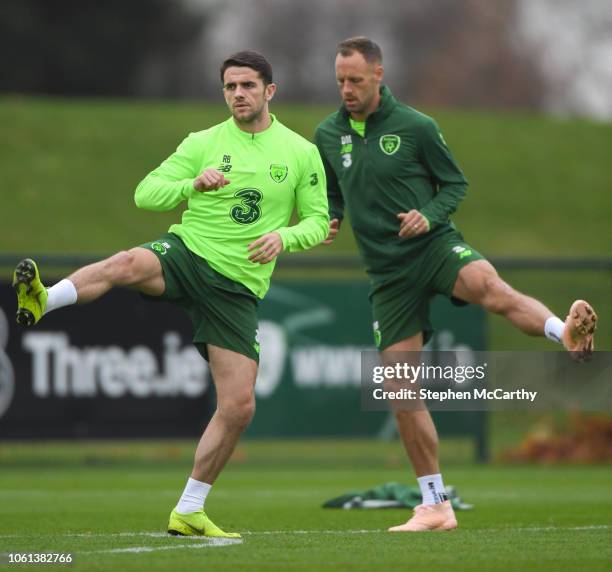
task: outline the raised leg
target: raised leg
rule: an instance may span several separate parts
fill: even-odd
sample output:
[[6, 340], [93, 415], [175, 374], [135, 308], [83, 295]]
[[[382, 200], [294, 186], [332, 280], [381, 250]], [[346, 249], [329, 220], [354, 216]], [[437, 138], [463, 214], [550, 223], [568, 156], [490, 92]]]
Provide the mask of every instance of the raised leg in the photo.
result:
[[129, 286], [151, 295], [162, 295], [165, 287], [161, 265], [156, 255], [147, 249], [137, 247], [127, 251], [122, 251], [102, 261], [83, 267], [69, 276], [68, 280], [73, 283], [77, 293], [77, 303], [84, 303], [90, 302], [100, 297], [115, 286]]
[[572, 305], [564, 323], [539, 301], [514, 289], [501, 279], [492, 265], [484, 260], [477, 260], [460, 269], [453, 291], [454, 296], [471, 303], [482, 305], [486, 310], [503, 316], [524, 333], [534, 336], [546, 336], [563, 344], [575, 360], [580, 361], [587, 359], [594, 349], [594, 335], [598, 318], [592, 307], [585, 300], [576, 300]]
[[546, 306], [539, 301], [514, 289], [500, 278], [495, 269], [488, 261], [479, 260], [470, 263], [460, 270], [453, 291], [453, 296], [470, 303], [482, 305], [486, 310], [503, 316], [524, 333], [534, 336], [543, 336], [545, 321], [554, 315]]

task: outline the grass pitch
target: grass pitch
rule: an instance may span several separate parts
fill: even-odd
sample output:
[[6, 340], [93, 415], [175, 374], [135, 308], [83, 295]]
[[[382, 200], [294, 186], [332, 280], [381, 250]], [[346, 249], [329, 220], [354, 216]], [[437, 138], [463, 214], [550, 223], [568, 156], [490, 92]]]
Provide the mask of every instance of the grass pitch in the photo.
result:
[[505, 570], [609, 570], [611, 558], [612, 504], [609, 467], [539, 467], [477, 466], [453, 459], [453, 446], [445, 450], [445, 482], [456, 485], [464, 499], [477, 505], [473, 511], [459, 513], [460, 528], [454, 532], [392, 535], [384, 529], [409, 518], [406, 510], [349, 511], [321, 509], [321, 503], [332, 496], [393, 480], [411, 481], [408, 465], [402, 460], [399, 444], [368, 441], [346, 441], [246, 442], [240, 446], [207, 502], [207, 511], [220, 526], [244, 533], [241, 544], [213, 544], [205, 540], [165, 536], [166, 521], [188, 475], [192, 443], [170, 442], [157, 444], [1, 445], [0, 455], [0, 552], [71, 552], [74, 557], [73, 569], [85, 570], [333, 570]]

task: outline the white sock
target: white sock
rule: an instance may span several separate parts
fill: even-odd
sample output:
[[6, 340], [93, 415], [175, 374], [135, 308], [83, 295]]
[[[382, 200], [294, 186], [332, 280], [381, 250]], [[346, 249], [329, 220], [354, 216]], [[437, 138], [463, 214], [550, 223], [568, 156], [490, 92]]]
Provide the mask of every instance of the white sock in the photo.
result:
[[189, 478], [183, 493], [175, 509], [178, 513], [185, 514], [196, 512], [203, 509], [206, 498], [211, 489], [212, 485], [190, 478]]
[[68, 305], [75, 304], [77, 300], [77, 292], [73, 283], [69, 279], [64, 279], [47, 290], [48, 296], [45, 310], [45, 314], [51, 311]]
[[417, 479], [422, 495], [424, 505], [432, 505], [441, 503], [448, 500], [443, 483], [441, 474], [435, 474], [419, 477]]
[[562, 337], [565, 325], [564, 322], [557, 317], [553, 316], [546, 320], [544, 328], [545, 336], [549, 339], [561, 343], [562, 341]]

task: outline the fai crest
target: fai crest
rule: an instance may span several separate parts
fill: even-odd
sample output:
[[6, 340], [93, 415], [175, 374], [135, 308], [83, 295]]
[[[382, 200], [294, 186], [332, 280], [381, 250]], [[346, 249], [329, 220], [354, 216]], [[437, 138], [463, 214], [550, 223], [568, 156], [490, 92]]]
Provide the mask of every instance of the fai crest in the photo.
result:
[[400, 146], [401, 140], [399, 136], [394, 134], [382, 135], [379, 141], [380, 147], [383, 152], [388, 155], [392, 155], [396, 153]]
[[273, 180], [278, 183], [282, 182], [286, 179], [288, 172], [288, 168], [285, 164], [270, 164], [270, 175]]
[[153, 250], [161, 255], [165, 255], [170, 247], [170, 244], [167, 242], [155, 242], [151, 243], [151, 245], [152, 250]]

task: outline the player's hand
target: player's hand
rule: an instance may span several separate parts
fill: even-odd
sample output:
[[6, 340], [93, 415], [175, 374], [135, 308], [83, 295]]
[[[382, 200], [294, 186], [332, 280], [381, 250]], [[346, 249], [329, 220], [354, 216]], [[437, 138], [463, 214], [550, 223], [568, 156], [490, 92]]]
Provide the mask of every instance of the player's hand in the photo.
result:
[[398, 213], [397, 217], [400, 221], [400, 225], [399, 236], [405, 238], [411, 238], [428, 232], [430, 228], [429, 222], [426, 217], [417, 210], [414, 209], [406, 213]]
[[226, 179], [221, 172], [213, 168], [208, 168], [202, 172], [199, 176], [194, 179], [193, 184], [194, 189], [201, 192], [206, 192], [220, 189], [230, 183], [230, 180]]
[[335, 218], [330, 221], [329, 228], [329, 232], [327, 238], [321, 244], [327, 245], [332, 244], [336, 236], [339, 231], [340, 225], [340, 221]]
[[278, 232], [274, 231], [265, 234], [255, 241], [248, 245], [248, 249], [251, 253], [248, 258], [251, 262], [256, 263], [265, 264], [271, 261], [282, 252], [284, 248], [281, 236]]

